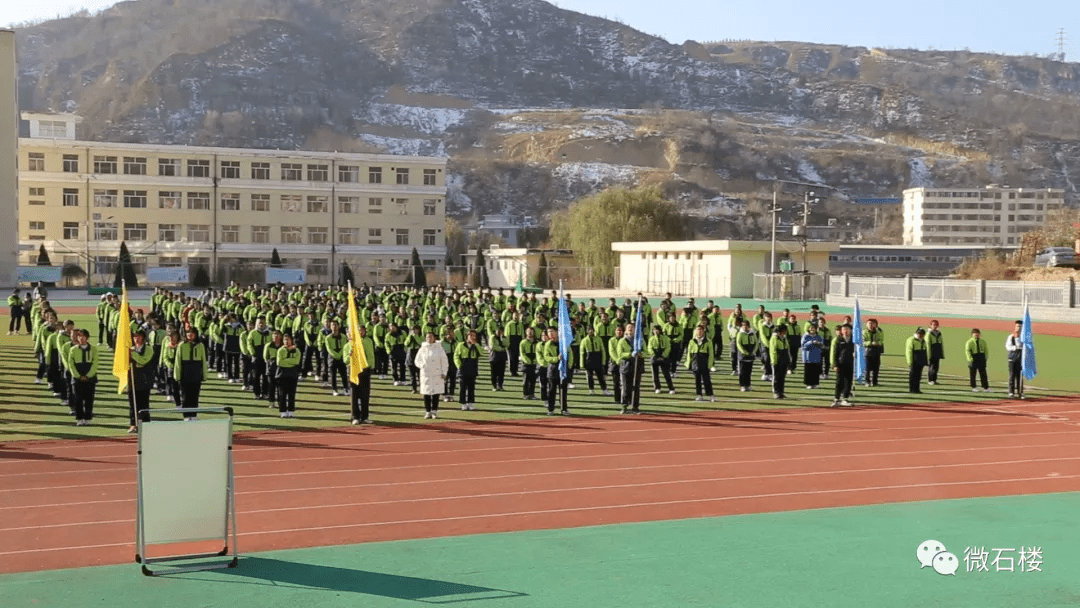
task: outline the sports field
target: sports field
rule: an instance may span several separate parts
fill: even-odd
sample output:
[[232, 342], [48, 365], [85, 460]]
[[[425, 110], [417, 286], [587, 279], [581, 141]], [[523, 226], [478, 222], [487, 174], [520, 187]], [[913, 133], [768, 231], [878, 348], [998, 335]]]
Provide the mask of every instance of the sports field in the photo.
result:
[[[693, 379], [681, 373], [674, 395], [645, 393], [642, 416], [617, 416], [614, 402], [589, 393], [580, 377], [570, 398], [575, 417], [548, 419], [539, 403], [519, 400], [516, 380], [502, 394], [478, 390], [478, 412], [446, 410], [439, 420], [423, 420], [421, 403], [405, 389], [375, 383], [372, 427], [348, 427], [348, 400], [309, 383], [302, 385], [296, 420], [282, 420], [234, 386], [215, 379], [206, 393], [211, 404], [238, 405], [236, 450], [241, 566], [233, 570], [146, 580], [131, 561], [134, 524], [134, 442], [126, 433], [127, 414], [110, 378], [100, 385], [95, 427], [76, 427], [61, 405], [32, 379], [32, 357], [24, 337], [5, 337], [0, 355], [4, 444], [0, 450], [0, 573], [0, 595], [3, 606], [243, 606], [455, 604], [472, 601], [487, 606], [908, 606], [931, 602], [952, 606], [1075, 605], [1080, 598], [1080, 539], [1072, 522], [1080, 497], [1080, 419], [1069, 357], [1079, 344], [1067, 326], [1036, 337], [1040, 370], [1024, 401], [1004, 399], [1004, 331], [979, 320], [991, 350], [990, 373], [994, 393], [971, 393], [961, 350], [972, 321], [944, 319], [946, 335], [945, 384], [907, 394], [902, 342], [923, 319], [879, 319], [889, 334], [880, 388], [857, 388], [854, 408], [829, 408], [831, 384], [809, 391], [791, 379], [788, 401], [774, 401], [764, 382], [752, 394], [738, 392], [727, 359], [717, 364], [717, 403], [693, 402]], [[920, 568], [915, 549], [928, 539], [939, 540], [961, 561], [955, 577]], [[984, 571], [966, 571], [965, 548], [1013, 549], [1010, 573], [1001, 559]], [[1040, 570], [1021, 572], [1016, 560], [1022, 547], [1040, 548]]]

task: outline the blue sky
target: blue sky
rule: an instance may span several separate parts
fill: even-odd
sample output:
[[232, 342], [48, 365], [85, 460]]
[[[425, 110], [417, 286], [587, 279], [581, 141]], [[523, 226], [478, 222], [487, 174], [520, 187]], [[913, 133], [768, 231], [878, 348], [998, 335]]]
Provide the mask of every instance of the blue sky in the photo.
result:
[[[804, 0], [771, 0], [763, 2], [731, 2], [727, 0], [666, 0], [662, 2], [639, 0], [555, 0], [554, 4], [578, 12], [615, 19], [634, 28], [678, 44], [688, 39], [703, 41], [730, 39], [777, 40], [904, 48], [969, 49], [974, 51], [1044, 55], [1056, 51], [1055, 35], [1060, 27], [1077, 42], [1066, 45], [1068, 60], [1080, 59], [1080, 2], [1037, 0], [1022, 2], [999, 0], [909, 0], [905, 2], [882, 2], [847, 0], [808, 2]], [[10, 23], [51, 18], [86, 8], [95, 11], [113, 4], [113, 0], [0, 0], [0, 22]], [[360, 3], [379, 0], [352, 0]]]

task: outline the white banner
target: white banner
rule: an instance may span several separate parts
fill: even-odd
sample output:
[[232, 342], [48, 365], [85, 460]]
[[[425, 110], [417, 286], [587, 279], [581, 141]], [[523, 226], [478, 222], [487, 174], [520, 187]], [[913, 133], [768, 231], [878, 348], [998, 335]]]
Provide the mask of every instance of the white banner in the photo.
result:
[[267, 267], [266, 272], [266, 284], [273, 284], [277, 283], [288, 284], [302, 284], [306, 283], [306, 269], [282, 268], [275, 268]]
[[147, 283], [184, 284], [189, 283], [189, 269], [186, 267], [149, 267], [147, 270]]
[[58, 283], [62, 281], [62, 268], [51, 266], [18, 266], [17, 281], [20, 283], [34, 283], [40, 281]]

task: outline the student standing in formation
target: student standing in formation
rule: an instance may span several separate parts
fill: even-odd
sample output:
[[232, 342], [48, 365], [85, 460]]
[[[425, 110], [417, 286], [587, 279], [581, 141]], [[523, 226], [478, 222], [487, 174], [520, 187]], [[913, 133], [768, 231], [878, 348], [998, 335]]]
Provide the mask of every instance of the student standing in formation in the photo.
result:
[[424, 341], [423, 336], [421, 333], [422, 329], [419, 325], [413, 325], [411, 331], [405, 337], [406, 361], [406, 366], [409, 372], [411, 390], [412, 394], [419, 394], [419, 371], [415, 363], [415, 356], [419, 350]]
[[475, 387], [478, 374], [478, 363], [480, 355], [480, 349], [478, 345], [478, 336], [476, 330], [470, 330], [467, 336], [466, 342], [458, 345], [454, 355], [455, 364], [460, 375], [460, 390], [459, 401], [462, 410], [475, 410]]
[[[197, 330], [192, 328], [186, 331], [186, 341], [177, 347], [174, 368], [174, 378], [179, 386], [180, 398], [180, 407], [186, 409], [197, 409], [199, 405], [199, 400], [202, 384], [208, 377], [209, 372], [205, 345], [200, 342]], [[190, 420], [196, 417], [194, 413], [184, 414], [185, 420]]]
[[[331, 324], [331, 333], [323, 338], [323, 346], [326, 353], [326, 359], [331, 383], [332, 395], [338, 396], [347, 392], [349, 383], [344, 356], [344, 348], [347, 338], [342, 332], [339, 323], [334, 320]], [[338, 390], [338, 382], [339, 376], [341, 381], [341, 391]]]
[[1007, 352], [1007, 359], [1009, 379], [1009, 398], [1015, 398], [1024, 399], [1022, 381], [1022, 364], [1023, 344], [1021, 336], [1022, 321], [1015, 321], [1013, 332], [1006, 339], [1005, 347]]
[[508, 360], [511, 377], [515, 377], [519, 376], [520, 353], [520, 345], [523, 340], [524, 334], [524, 325], [521, 319], [521, 314], [517, 312], [513, 312], [509, 321], [505, 324], [504, 332], [509, 341], [508, 348]]
[[775, 371], [772, 362], [770, 347], [776, 328], [772, 321], [772, 315], [768, 312], [764, 312], [757, 330], [757, 335], [759, 347], [759, 355], [763, 365], [763, 373], [760, 380], [771, 382]]
[[633, 323], [628, 323], [624, 328], [622, 338], [616, 341], [616, 354], [620, 362], [620, 371], [622, 387], [622, 413], [630, 412], [637, 415], [640, 411], [640, 383], [645, 370], [644, 353], [640, 352], [634, 355], [632, 340], [635, 335], [635, 327]]
[[829, 328], [826, 320], [823, 315], [819, 315], [816, 322], [817, 326], [817, 332], [822, 340], [822, 358], [821, 379], [828, 379], [830, 374], [829, 358], [831, 351], [831, 345], [834, 333]]
[[278, 389], [277, 358], [277, 352], [284, 346], [282, 332], [275, 329], [272, 333], [272, 340], [264, 348], [263, 356], [266, 362], [266, 367], [267, 371], [264, 383], [267, 393], [268, 407], [274, 407], [280, 405]]
[[547, 392], [547, 407], [548, 415], [554, 415], [557, 396], [561, 406], [562, 415], [569, 415], [568, 402], [568, 393], [570, 381], [570, 370], [573, 358], [573, 348], [568, 349], [570, 359], [567, 363], [567, 377], [563, 378], [560, 371], [560, 362], [562, 358], [560, 348], [558, 330], [551, 327], [548, 331], [548, 341], [544, 343], [539, 352], [539, 359], [546, 367], [549, 380]]
[[965, 344], [965, 352], [969, 367], [970, 385], [973, 392], [978, 392], [978, 388], [976, 384], [976, 375], [978, 374], [983, 392], [990, 392], [987, 373], [987, 367], [988, 347], [985, 341], [981, 337], [981, 331], [977, 328], [972, 330], [971, 337]]
[[[375, 371], [374, 367], [376, 359], [374, 341], [367, 334], [367, 329], [365, 325], [359, 325], [358, 331], [365, 358], [369, 366], [359, 372], [356, 385], [351, 383], [351, 375], [347, 376], [350, 383], [352, 425], [374, 423], [369, 419], [370, 409], [371, 381]], [[353, 346], [351, 342], [346, 344], [345, 352], [349, 354], [350, 361]]]
[[390, 358], [391, 374], [394, 386], [401, 386], [405, 384], [406, 356], [405, 339], [406, 337], [395, 323], [391, 323], [389, 329], [384, 338], [384, 344]]
[[295, 418], [295, 406], [297, 387], [302, 361], [302, 351], [296, 346], [292, 333], [286, 333], [282, 338], [282, 346], [276, 349], [274, 356], [275, 381], [279, 413], [282, 418]]
[[829, 358], [831, 367], [835, 376], [835, 391], [832, 406], [845, 405], [853, 405], [850, 401], [854, 379], [854, 367], [855, 347], [852, 337], [852, 326], [847, 323], [841, 325], [839, 331], [832, 342]]
[[715, 402], [711, 377], [711, 371], [715, 361], [715, 345], [706, 337], [706, 329], [702, 324], [696, 328], [694, 336], [687, 345], [685, 365], [694, 374], [695, 380], [696, 401], [703, 401], [706, 396], [711, 402]]
[[599, 385], [604, 396], [610, 396], [605, 378], [608, 356], [607, 350], [602, 339], [595, 334], [595, 327], [591, 324], [587, 324], [587, 335], [582, 341], [580, 348], [582, 363], [585, 367], [590, 395], [595, 395], [594, 379]]
[[433, 419], [437, 418], [440, 396], [445, 390], [444, 384], [449, 365], [447, 356], [442, 346], [436, 342], [436, 337], [434, 333], [430, 332], [425, 335], [425, 342], [421, 347], [413, 360], [419, 371], [419, 387], [424, 399], [425, 419]]
[[758, 337], [751, 329], [749, 320], [743, 319], [741, 328], [734, 341], [738, 352], [739, 368], [739, 379], [740, 391], [747, 392], [751, 390], [751, 377], [753, 373], [753, 363], [758, 354], [759, 346]]
[[[17, 287], [8, 298], [9, 311], [10, 317], [8, 335], [19, 335], [23, 316], [23, 301], [20, 295], [20, 291]], [[29, 331], [29, 327], [26, 329]]]
[[931, 320], [929, 325], [930, 329], [926, 336], [928, 351], [927, 378], [930, 385], [937, 384], [940, 365], [940, 361], [945, 358], [943, 347], [943, 335], [939, 328], [939, 322], [936, 320]]
[[267, 363], [264, 357], [265, 346], [273, 340], [269, 329], [266, 325], [265, 318], [260, 316], [256, 320], [255, 330], [247, 332], [248, 349], [252, 358], [252, 385], [253, 395], [256, 400], [267, 399], [270, 391], [265, 382], [266, 370]]
[[801, 341], [802, 337], [798, 326], [796, 314], [788, 314], [787, 330], [788, 352], [789, 365], [788, 370], [789, 374], [794, 374], [797, 368], [796, 364], [799, 357], [799, 352], [801, 348]]
[[99, 360], [99, 353], [97, 347], [89, 344], [89, 331], [79, 329], [76, 333], [78, 343], [68, 351], [67, 369], [71, 370], [72, 380], [72, 396], [70, 404], [75, 409], [76, 426], [87, 426], [93, 417], [93, 409], [97, 379], [97, 372]]
[[612, 380], [612, 392], [615, 403], [621, 405], [623, 402], [622, 379], [621, 368], [623, 361], [623, 357], [628, 357], [630, 352], [630, 348], [626, 348], [624, 353], [623, 347], [619, 344], [624, 341], [624, 331], [623, 326], [615, 326], [612, 337], [608, 342], [607, 350], [608, 354], [609, 375]]
[[523, 398], [527, 400], [531, 400], [535, 399], [535, 390], [537, 379], [537, 348], [538, 344], [536, 340], [534, 328], [528, 327], [525, 331], [525, 337], [519, 345], [520, 360], [524, 377], [523, 379], [522, 392]]
[[818, 333], [818, 327], [814, 324], [807, 324], [806, 331], [801, 340], [801, 355], [803, 363], [804, 376], [803, 381], [807, 389], [816, 389], [820, 382], [822, 367], [822, 352], [829, 352], [824, 350], [824, 341]]
[[505, 335], [502, 327], [496, 326], [489, 332], [488, 344], [489, 356], [489, 372], [493, 391], [500, 391], [504, 390], [504, 384], [508, 359], [509, 340]]
[[180, 405], [179, 386], [175, 379], [174, 371], [177, 351], [181, 343], [179, 333], [174, 329], [168, 333], [167, 341], [162, 349], [160, 364], [161, 369], [160, 372], [164, 381], [166, 400], [173, 402], [178, 408]]
[[878, 382], [881, 358], [884, 350], [884, 332], [878, 325], [877, 320], [872, 318], [867, 321], [867, 327], [863, 332], [862, 336], [866, 361], [866, 385], [875, 387], [878, 386]]
[[[671, 339], [662, 333], [660, 326], [653, 326], [652, 333], [645, 345], [644, 356], [649, 358], [652, 369], [653, 391], [657, 394], [661, 393], [660, 374], [662, 372], [667, 385], [669, 394], [675, 394], [670, 363], [674, 355]], [[674, 360], [677, 366], [679, 360]]]
[[128, 391], [129, 413], [129, 426], [128, 433], [137, 433], [137, 420], [143, 422], [149, 421], [150, 397], [153, 386], [155, 368], [153, 364], [154, 350], [146, 344], [144, 331], [140, 330], [133, 334], [132, 338], [133, 342], [130, 353], [130, 373]]
[[772, 382], [774, 399], [786, 399], [785, 388], [785, 382], [786, 376], [791, 366], [790, 361], [789, 342], [787, 336], [789, 326], [785, 324], [778, 327], [769, 342], [769, 352], [773, 367], [773, 378]]
[[914, 334], [908, 338], [905, 344], [905, 354], [907, 363], [909, 367], [909, 392], [915, 394], [921, 393], [920, 385], [923, 371], [928, 359], [926, 344], [924, 338], [925, 334], [925, 330], [921, 328], [917, 328]]
[[735, 308], [729, 317], [727, 323], [727, 328], [729, 336], [731, 367], [731, 375], [738, 375], [739, 371], [739, 361], [740, 359], [736, 341], [745, 319], [741, 305], [737, 303]]
[[458, 338], [453, 327], [448, 324], [445, 330], [445, 334], [440, 342], [442, 348], [447, 357], [447, 368], [446, 377], [444, 383], [444, 390], [443, 401], [452, 402], [456, 391], [457, 369], [454, 363], [454, 354], [456, 347], [459, 342]]

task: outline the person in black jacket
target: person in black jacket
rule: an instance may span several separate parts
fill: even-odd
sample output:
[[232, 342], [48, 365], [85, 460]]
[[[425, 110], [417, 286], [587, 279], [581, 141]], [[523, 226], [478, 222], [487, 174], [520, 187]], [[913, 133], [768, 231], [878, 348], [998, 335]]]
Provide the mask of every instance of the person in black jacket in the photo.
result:
[[831, 343], [830, 364], [836, 376], [834, 399], [831, 406], [846, 405], [851, 405], [849, 399], [852, 394], [852, 387], [854, 379], [854, 365], [855, 347], [852, 336], [852, 326], [848, 323], [841, 325], [838, 333]]
[[133, 334], [133, 344], [130, 355], [130, 373], [128, 390], [129, 412], [129, 433], [137, 432], [136, 418], [143, 423], [149, 421], [150, 397], [153, 386], [156, 369], [153, 349], [146, 344], [144, 331], [140, 330]]
[[302, 359], [302, 353], [296, 346], [291, 333], [286, 333], [282, 338], [282, 346], [276, 350], [274, 364], [275, 381], [279, 413], [282, 418], [295, 418], [295, 400]]

